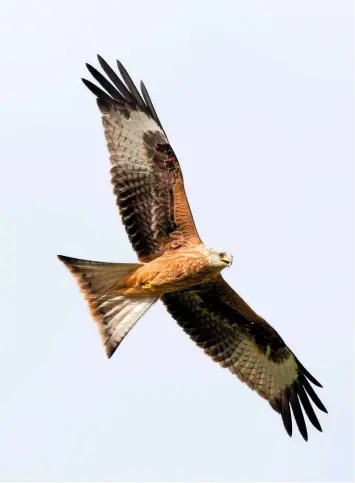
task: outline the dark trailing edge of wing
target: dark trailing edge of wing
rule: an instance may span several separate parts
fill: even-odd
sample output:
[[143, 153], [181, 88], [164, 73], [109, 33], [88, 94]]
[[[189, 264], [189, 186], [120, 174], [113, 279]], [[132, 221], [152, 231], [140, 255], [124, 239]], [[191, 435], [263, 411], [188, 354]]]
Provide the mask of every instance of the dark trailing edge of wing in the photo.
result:
[[143, 82], [140, 83], [142, 94], [141, 95], [123, 65], [117, 60], [118, 69], [122, 77], [123, 82], [102, 57], [98, 54], [98, 59], [101, 66], [108, 79], [95, 68], [89, 64], [86, 65], [90, 73], [101, 86], [104, 90], [86, 79], [82, 79], [83, 82], [93, 94], [97, 97], [99, 102], [124, 104], [133, 109], [140, 109], [153, 119], [158, 125], [164, 131], [162, 126], [147, 90]]

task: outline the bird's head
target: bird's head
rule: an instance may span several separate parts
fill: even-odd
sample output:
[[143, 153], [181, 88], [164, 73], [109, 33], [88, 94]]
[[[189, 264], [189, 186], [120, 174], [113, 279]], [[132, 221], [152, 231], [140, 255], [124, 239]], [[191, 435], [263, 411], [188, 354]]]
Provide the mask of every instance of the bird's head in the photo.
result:
[[222, 269], [226, 267], [230, 267], [232, 264], [233, 260], [233, 256], [228, 252], [224, 250], [214, 249], [208, 249], [208, 254], [210, 265], [214, 267]]

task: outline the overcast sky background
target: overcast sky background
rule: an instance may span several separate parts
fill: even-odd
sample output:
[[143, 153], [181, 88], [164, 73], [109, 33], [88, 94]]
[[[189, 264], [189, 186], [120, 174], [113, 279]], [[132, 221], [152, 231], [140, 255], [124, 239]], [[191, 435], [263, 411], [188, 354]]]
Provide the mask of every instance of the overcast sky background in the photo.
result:
[[[2, 307], [0, 347], [1, 386], [0, 409], [0, 480], [14, 480], [279, 481], [348, 481], [352, 479], [353, 376], [352, 249], [354, 243], [352, 225], [353, 186], [352, 157], [352, 2], [347, 0], [249, 1], [60, 1], [2, 2], [0, 21], [1, 243], [0, 278]], [[94, 260], [130, 262], [137, 260], [117, 214], [109, 179], [109, 164], [99, 115], [94, 98], [81, 83], [87, 61], [97, 66], [97, 52], [112, 64], [119, 57], [136, 82], [143, 78], [182, 166], [186, 188], [200, 235], [208, 246], [222, 247], [234, 253], [233, 269], [224, 272], [228, 281], [254, 309], [272, 323], [309, 371], [325, 386], [317, 392], [330, 414], [319, 414], [323, 434], [310, 427], [308, 444], [297, 433], [289, 440], [280, 418], [265, 402], [232, 375], [215, 364], [194, 345], [159, 303], [146, 314], [109, 362], [105, 357], [94, 323], [72, 277], [55, 258], [57, 253]]]

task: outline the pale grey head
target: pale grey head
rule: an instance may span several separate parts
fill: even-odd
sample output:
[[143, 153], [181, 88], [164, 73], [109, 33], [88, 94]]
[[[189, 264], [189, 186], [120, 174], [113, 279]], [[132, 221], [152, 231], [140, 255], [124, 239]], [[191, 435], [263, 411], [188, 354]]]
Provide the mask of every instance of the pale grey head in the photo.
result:
[[209, 260], [211, 266], [222, 269], [226, 267], [230, 267], [232, 264], [233, 260], [233, 256], [228, 252], [224, 250], [219, 249], [215, 249], [209, 248], [208, 250], [207, 248]]

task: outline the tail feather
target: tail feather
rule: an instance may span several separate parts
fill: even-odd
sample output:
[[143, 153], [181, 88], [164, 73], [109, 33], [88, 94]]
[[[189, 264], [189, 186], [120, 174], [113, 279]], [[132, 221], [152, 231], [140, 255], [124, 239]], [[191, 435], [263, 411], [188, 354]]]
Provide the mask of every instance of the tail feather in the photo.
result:
[[110, 358], [124, 338], [146, 311], [157, 299], [156, 297], [147, 298], [143, 298], [124, 296], [119, 294], [119, 290], [125, 287], [125, 282], [142, 264], [109, 263], [89, 261], [72, 258], [59, 255], [58, 257], [71, 272], [76, 279], [88, 303], [92, 316], [97, 323], [107, 356]]

